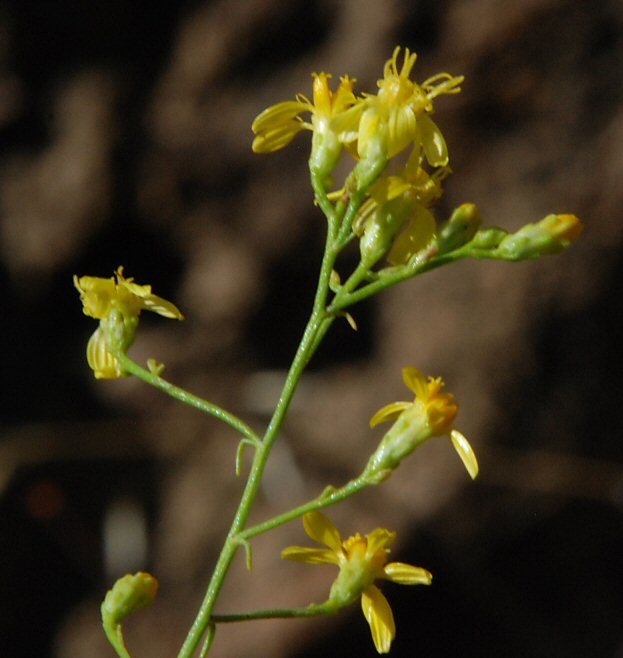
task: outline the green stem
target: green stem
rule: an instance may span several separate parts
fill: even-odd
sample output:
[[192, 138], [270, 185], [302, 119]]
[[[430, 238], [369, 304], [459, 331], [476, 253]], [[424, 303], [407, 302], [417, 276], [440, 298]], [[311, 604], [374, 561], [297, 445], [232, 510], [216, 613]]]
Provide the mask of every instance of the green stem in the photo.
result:
[[191, 658], [211, 621], [212, 611], [231, 563], [241, 542], [239, 537], [243, 530], [260, 487], [262, 476], [272, 447], [276, 439], [303, 371], [319, 344], [318, 336], [330, 327], [325, 310], [331, 272], [335, 261], [335, 255], [331, 247], [334, 219], [332, 215], [327, 217], [329, 224], [329, 228], [312, 312], [301, 341], [289, 371], [279, 400], [261, 443], [257, 446], [247, 482], [238, 507], [197, 616], [178, 655], [178, 658]]
[[300, 517], [309, 512], [319, 510], [335, 504], [345, 499], [367, 487], [377, 483], [365, 475], [361, 475], [357, 478], [352, 480], [342, 487], [335, 489], [326, 490], [319, 496], [311, 501], [296, 507], [282, 514], [247, 529], [240, 533], [240, 539], [247, 540]]
[[220, 407], [186, 391], [174, 385], [140, 366], [126, 354], [117, 351], [114, 355], [120, 363], [123, 370], [139, 378], [148, 384], [157, 388], [170, 396], [207, 414], [212, 415], [233, 428], [255, 445], [260, 442], [260, 437], [243, 421], [236, 416]]
[[212, 623], [207, 627], [206, 637], [202, 648], [200, 654], [199, 658], [205, 658], [209, 652], [215, 637], [216, 631], [216, 626]]
[[254, 611], [231, 614], [217, 615], [212, 615], [212, 621], [216, 623], [229, 623], [243, 621], [277, 618], [300, 618], [311, 617], [336, 613], [337, 611], [334, 605], [328, 601], [322, 604], [311, 604], [305, 607], [299, 608], [277, 609], [271, 609]]
[[352, 292], [344, 287], [338, 292], [332, 302], [327, 308], [327, 313], [336, 313], [377, 293], [396, 284], [425, 272], [435, 269], [450, 262], [454, 262], [466, 256], [458, 250], [448, 254], [411, 265], [406, 265], [398, 268], [390, 273], [381, 273], [378, 279]]
[[349, 193], [349, 199], [347, 208], [339, 230], [336, 243], [340, 251], [346, 245], [350, 237], [353, 222], [356, 216], [358, 210], [365, 198], [367, 192], [381, 174], [387, 165], [388, 160], [384, 158], [378, 158], [366, 173], [365, 180], [362, 180], [359, 164], [348, 178], [346, 184], [346, 188]]
[[329, 243], [333, 242], [336, 230], [335, 213], [334, 208], [327, 196], [327, 193], [322, 180], [320, 176], [312, 171], [311, 174], [311, 182], [317, 204], [321, 208], [327, 219], [329, 227]]
[[115, 650], [119, 658], [131, 658], [131, 657], [125, 645], [123, 635], [122, 626], [120, 623], [114, 624], [108, 624], [104, 623], [103, 627], [109, 641]]

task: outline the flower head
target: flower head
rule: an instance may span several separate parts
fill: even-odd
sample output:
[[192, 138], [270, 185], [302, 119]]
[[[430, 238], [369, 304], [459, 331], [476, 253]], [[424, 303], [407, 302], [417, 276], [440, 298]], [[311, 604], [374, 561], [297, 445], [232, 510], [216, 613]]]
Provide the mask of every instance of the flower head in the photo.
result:
[[118, 361], [110, 351], [110, 344], [116, 349], [126, 351], [132, 343], [141, 310], [149, 310], [166, 317], [181, 320], [183, 316], [177, 307], [170, 302], [153, 294], [149, 285], [135, 284], [132, 278], [124, 279], [123, 268], [119, 267], [112, 278], [105, 278], [86, 276], [80, 277], [74, 276], [74, 285], [79, 292], [83, 306], [83, 312], [90, 317], [100, 320], [100, 325], [90, 338], [87, 348], [87, 360], [96, 378], [117, 378], [125, 375]]
[[398, 174], [381, 176], [370, 189], [370, 196], [362, 205], [354, 222], [353, 229], [357, 235], [361, 235], [360, 249], [363, 261], [371, 265], [385, 255], [391, 265], [405, 264], [416, 254], [429, 245], [436, 233], [436, 221], [430, 208], [443, 194], [441, 183], [450, 172], [448, 167], [439, 167], [431, 175], [424, 169], [420, 149], [414, 149], [407, 162]]
[[429, 163], [434, 166], [446, 165], [448, 161], [447, 148], [442, 133], [429, 116], [434, 110], [433, 100], [441, 94], [454, 94], [460, 92], [460, 85], [464, 78], [460, 76], [456, 77], [446, 73], [440, 73], [426, 80], [420, 85], [409, 79], [418, 55], [405, 49], [401, 67], [399, 63], [400, 47], [396, 47], [392, 56], [385, 64], [383, 78], [377, 82], [379, 89], [377, 95], [366, 96], [364, 102], [365, 108], [360, 121], [358, 133], [358, 154], [363, 160], [380, 151], [390, 158], [400, 152], [411, 144], [421, 146]]
[[396, 537], [395, 533], [379, 527], [365, 536], [357, 534], [343, 541], [338, 530], [326, 516], [319, 512], [304, 514], [303, 523], [307, 536], [326, 548], [313, 548], [292, 546], [282, 550], [282, 558], [312, 564], [334, 564], [341, 570], [332, 586], [329, 601], [339, 609], [350, 604], [360, 597], [363, 613], [370, 627], [372, 638], [378, 653], [388, 653], [396, 632], [392, 611], [385, 597], [374, 584], [375, 580], [382, 579], [405, 585], [431, 584], [432, 575], [423, 568], [397, 562], [388, 563], [390, 548]]
[[429, 438], [449, 433], [453, 444], [471, 477], [475, 478], [478, 472], [478, 465], [476, 457], [467, 439], [452, 426], [458, 412], [458, 405], [452, 394], [443, 392], [444, 383], [441, 378], [425, 377], [421, 371], [412, 367], [402, 369], [403, 379], [406, 385], [415, 395], [413, 402], [403, 401], [388, 404], [375, 413], [370, 421], [371, 428], [390, 419], [396, 421], [380, 442], [379, 446], [368, 462], [367, 471], [371, 473], [396, 468], [402, 459], [412, 452], [416, 447]]
[[[256, 136], [252, 145], [253, 151], [258, 153], [275, 151], [287, 146], [300, 131], [307, 129], [313, 131], [311, 165], [323, 176], [327, 176], [337, 163], [341, 150], [342, 144], [356, 139], [358, 112], [349, 114], [349, 119], [344, 122], [343, 117], [346, 110], [359, 104], [353, 92], [354, 79], [343, 76], [335, 94], [329, 87], [330, 73], [313, 73], [313, 102], [301, 94], [297, 95], [296, 100], [282, 102], [270, 107], [257, 116], [252, 125], [252, 129]], [[308, 111], [311, 115], [311, 121], [304, 121], [300, 116]]]

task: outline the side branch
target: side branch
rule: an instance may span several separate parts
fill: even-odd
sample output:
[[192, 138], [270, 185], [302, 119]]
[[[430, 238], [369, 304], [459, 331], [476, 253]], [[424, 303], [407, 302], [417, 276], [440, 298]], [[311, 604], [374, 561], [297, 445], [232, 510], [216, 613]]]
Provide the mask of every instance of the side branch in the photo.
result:
[[174, 385], [155, 374], [141, 367], [126, 354], [117, 351], [114, 356], [118, 359], [124, 371], [137, 377], [146, 383], [160, 390], [170, 396], [205, 413], [213, 416], [232, 427], [254, 445], [259, 444], [260, 438], [245, 422], [233, 414], [181, 388]]
[[255, 620], [277, 618], [302, 618], [334, 614], [337, 610], [334, 605], [328, 601], [322, 604], [311, 604], [303, 608], [270, 609], [230, 614], [218, 615], [212, 615], [211, 620], [215, 623], [228, 623]]

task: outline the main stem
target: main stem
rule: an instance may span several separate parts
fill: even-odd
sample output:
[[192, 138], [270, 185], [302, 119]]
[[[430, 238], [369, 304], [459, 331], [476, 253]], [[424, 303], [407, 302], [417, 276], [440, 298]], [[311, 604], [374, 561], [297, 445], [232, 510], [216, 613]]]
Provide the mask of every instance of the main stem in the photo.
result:
[[212, 611], [223, 584], [225, 577], [241, 542], [240, 534], [243, 530], [260, 487], [263, 473], [272, 447], [276, 439], [303, 371], [332, 321], [325, 312], [330, 276], [336, 255], [331, 247], [332, 238], [334, 233], [332, 229], [332, 218], [329, 218], [329, 229], [313, 309], [294, 359], [290, 368], [279, 400], [261, 443], [257, 446], [248, 479], [237, 510], [215, 568], [205, 596], [195, 620], [178, 655], [178, 658], [191, 658], [211, 620]]

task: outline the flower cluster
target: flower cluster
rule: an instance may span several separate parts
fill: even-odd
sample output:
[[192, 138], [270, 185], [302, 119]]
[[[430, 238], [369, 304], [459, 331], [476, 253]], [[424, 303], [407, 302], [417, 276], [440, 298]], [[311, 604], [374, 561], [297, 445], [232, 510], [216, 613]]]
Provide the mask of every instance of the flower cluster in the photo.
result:
[[[378, 93], [355, 96], [353, 78], [343, 77], [335, 93], [329, 87], [329, 73], [314, 74], [313, 102], [299, 94], [294, 101], [282, 102], [265, 110], [253, 122], [252, 128], [256, 136], [253, 142], [253, 150], [257, 152], [275, 151], [287, 145], [302, 130], [313, 131], [310, 170], [323, 184], [335, 168], [344, 148], [358, 161], [355, 171], [358, 189], [366, 190], [368, 196], [359, 209], [353, 228], [360, 241], [361, 261], [370, 268], [386, 255], [391, 265], [403, 265], [429, 244], [435, 235], [436, 225], [430, 207], [442, 195], [441, 182], [449, 173], [447, 145], [441, 131], [431, 118], [435, 100], [439, 95], [459, 93], [463, 77], [440, 73], [419, 84], [410, 79], [417, 55], [405, 49], [401, 59], [401, 50], [398, 46], [385, 65], [383, 77], [377, 82]], [[407, 162], [398, 173], [380, 176], [389, 160], [407, 149], [411, 149]], [[305, 113], [311, 113], [310, 121], [301, 118]], [[337, 190], [330, 195], [340, 196], [345, 190]]]
[[[324, 73], [314, 74], [313, 103], [301, 94], [293, 101], [282, 102], [265, 110], [253, 121], [252, 128], [256, 136], [252, 145], [255, 152], [275, 151], [287, 145], [303, 129], [314, 131], [310, 166], [324, 177], [331, 173], [337, 163], [342, 146], [346, 145], [349, 152], [361, 160], [390, 159], [410, 146], [422, 149], [428, 162], [433, 166], [442, 166], [448, 163], [447, 147], [441, 131], [429, 116], [433, 111], [435, 98], [440, 95], [458, 93], [463, 78], [441, 73], [428, 79], [420, 85], [409, 79], [417, 56], [405, 49], [402, 66], [399, 66], [400, 46], [385, 64], [383, 78], [378, 81], [378, 93], [356, 97], [353, 90], [354, 80], [344, 76], [334, 94], [327, 83], [331, 75]], [[311, 121], [304, 121], [300, 116], [307, 112], [311, 113]]]
[[352, 228], [356, 235], [360, 236], [360, 251], [362, 261], [370, 268], [385, 255], [390, 264], [397, 265], [406, 263], [416, 254], [423, 250], [433, 239], [436, 233], [436, 224], [434, 216], [430, 208], [443, 194], [441, 183], [449, 173], [449, 167], [440, 167], [430, 175], [422, 165], [423, 152], [414, 149], [407, 162], [397, 174], [381, 176], [369, 190], [369, 197], [359, 209]]
[[442, 391], [445, 382], [440, 378], [425, 378], [422, 372], [412, 367], [402, 369], [403, 379], [406, 385], [415, 395], [413, 401], [401, 401], [388, 404], [375, 413], [370, 422], [371, 428], [390, 419], [396, 421], [382, 439], [377, 449], [370, 459], [366, 468], [367, 474], [389, 473], [397, 467], [401, 461], [423, 442], [432, 437], [450, 434], [452, 443], [472, 479], [478, 474], [478, 462], [469, 442], [459, 431], [452, 427], [458, 411], [458, 405], [453, 395]]
[[339, 573], [331, 588], [329, 602], [337, 609], [348, 606], [360, 597], [363, 613], [371, 629], [372, 639], [379, 654], [388, 653], [396, 632], [392, 611], [386, 598], [373, 581], [382, 579], [405, 585], [429, 585], [432, 581], [432, 576], [426, 569], [398, 562], [388, 562], [388, 556], [396, 534], [380, 527], [365, 536], [357, 534], [343, 541], [339, 532], [332, 522], [320, 512], [311, 512], [303, 516], [304, 528], [309, 537], [327, 548], [313, 548], [292, 546], [282, 550], [282, 558], [310, 564], [333, 564], [339, 568]]
[[180, 320], [184, 318], [178, 308], [170, 302], [153, 294], [149, 285], [135, 284], [132, 278], [124, 279], [123, 268], [119, 266], [114, 277], [105, 278], [86, 276], [74, 277], [74, 284], [80, 294], [84, 313], [88, 316], [100, 320], [100, 324], [91, 337], [87, 346], [87, 360], [96, 378], [114, 379], [124, 376], [124, 372], [112, 351], [125, 352], [133, 342], [139, 316], [142, 310], [149, 310], [165, 317]]

